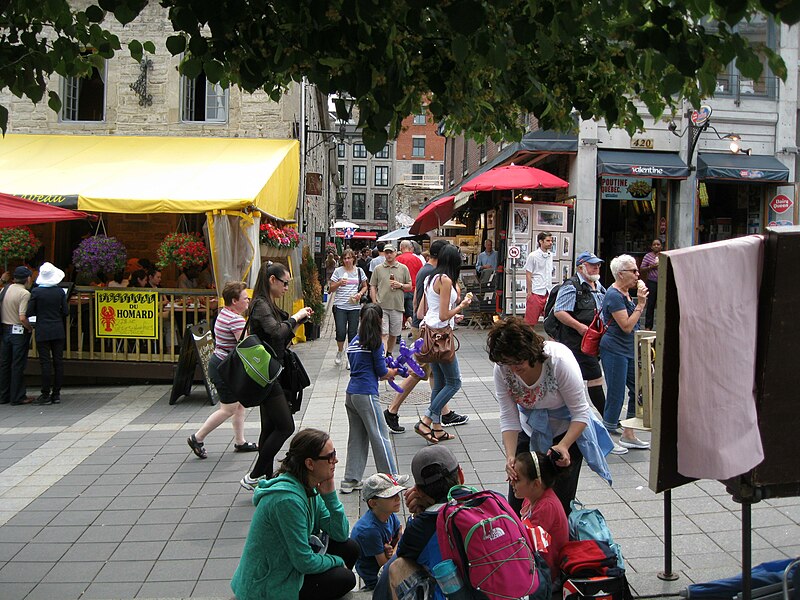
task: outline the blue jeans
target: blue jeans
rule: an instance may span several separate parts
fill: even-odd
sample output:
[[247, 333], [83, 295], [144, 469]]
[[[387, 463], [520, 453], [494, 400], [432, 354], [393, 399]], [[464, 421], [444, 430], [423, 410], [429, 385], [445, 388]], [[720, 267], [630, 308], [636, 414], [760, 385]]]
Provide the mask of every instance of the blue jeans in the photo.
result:
[[335, 337], [337, 342], [344, 342], [346, 338], [349, 343], [357, 335], [359, 322], [360, 310], [360, 305], [354, 305], [356, 309], [350, 310], [342, 309], [338, 307], [334, 306], [333, 310], [336, 332]]
[[11, 334], [11, 325], [3, 325], [2, 345], [0, 352], [0, 403], [20, 403], [25, 399], [27, 390], [25, 384], [24, 377], [31, 335], [27, 332], [20, 334]]
[[437, 362], [431, 363], [433, 381], [430, 405], [425, 414], [428, 417], [435, 423], [441, 423], [441, 412], [443, 408], [453, 397], [461, 387], [461, 380], [457, 357], [450, 363], [445, 363]]
[[628, 388], [628, 400], [627, 418], [632, 418], [635, 414], [636, 401], [635, 394], [635, 359], [618, 354], [607, 352], [601, 354], [601, 360], [607, 387], [606, 401], [603, 416], [603, 421], [606, 428], [612, 430], [618, 426], [625, 395], [625, 386]]

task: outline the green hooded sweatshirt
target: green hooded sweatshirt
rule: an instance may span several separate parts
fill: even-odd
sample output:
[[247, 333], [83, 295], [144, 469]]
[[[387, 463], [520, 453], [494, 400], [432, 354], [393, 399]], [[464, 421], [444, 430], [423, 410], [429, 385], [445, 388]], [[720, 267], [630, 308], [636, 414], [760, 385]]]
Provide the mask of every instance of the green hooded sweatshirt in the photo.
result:
[[309, 544], [309, 537], [322, 531], [327, 532], [334, 541], [345, 542], [349, 536], [349, 524], [336, 491], [321, 495], [315, 491], [312, 496], [308, 496], [301, 482], [292, 475], [285, 473], [271, 480], [261, 480], [254, 491], [253, 502], [256, 507], [240, 562], [231, 582], [231, 587], [238, 600], [261, 600], [268, 598], [287, 600], [298, 597], [306, 574], [317, 574], [345, 564], [339, 556], [314, 553]]

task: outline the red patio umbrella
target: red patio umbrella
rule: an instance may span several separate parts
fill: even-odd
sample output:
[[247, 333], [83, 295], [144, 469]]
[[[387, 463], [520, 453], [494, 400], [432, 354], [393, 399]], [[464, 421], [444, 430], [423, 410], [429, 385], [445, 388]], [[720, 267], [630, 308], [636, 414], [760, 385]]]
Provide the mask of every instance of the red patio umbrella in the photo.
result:
[[437, 228], [449, 220], [455, 210], [454, 205], [455, 196], [445, 196], [427, 205], [419, 214], [410, 228], [409, 233], [416, 235], [422, 234]]
[[97, 217], [84, 212], [76, 211], [40, 203], [7, 194], [0, 193], [0, 227], [9, 227], [59, 221], [84, 219]]
[[533, 167], [512, 165], [497, 167], [487, 171], [477, 176], [461, 187], [462, 192], [479, 191], [508, 190], [539, 189], [552, 189], [568, 187], [568, 182], [548, 172]]

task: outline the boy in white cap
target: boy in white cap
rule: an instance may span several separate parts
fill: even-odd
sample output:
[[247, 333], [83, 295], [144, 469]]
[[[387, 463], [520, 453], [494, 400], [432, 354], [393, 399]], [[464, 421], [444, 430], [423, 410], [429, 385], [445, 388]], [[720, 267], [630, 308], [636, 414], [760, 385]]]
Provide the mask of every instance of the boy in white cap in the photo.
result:
[[369, 508], [352, 528], [350, 537], [359, 544], [360, 556], [355, 565], [356, 571], [364, 581], [366, 590], [372, 590], [376, 584], [379, 570], [393, 555], [403, 529], [397, 514], [401, 507], [400, 495], [406, 488], [403, 484], [409, 478], [406, 476], [396, 477], [390, 474], [379, 473], [371, 476], [364, 481], [362, 496]]

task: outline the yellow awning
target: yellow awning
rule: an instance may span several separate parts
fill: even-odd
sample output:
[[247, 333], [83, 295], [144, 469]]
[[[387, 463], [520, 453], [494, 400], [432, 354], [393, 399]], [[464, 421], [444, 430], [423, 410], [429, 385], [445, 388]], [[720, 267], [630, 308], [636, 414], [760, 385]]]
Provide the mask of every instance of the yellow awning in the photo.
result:
[[39, 135], [9, 134], [0, 140], [0, 191], [16, 195], [78, 195], [78, 208], [85, 211], [120, 213], [203, 213], [208, 211], [241, 209], [251, 205], [280, 218], [290, 220], [294, 218], [299, 184], [299, 142], [295, 140], [228, 138], [155, 137], [108, 135]]

